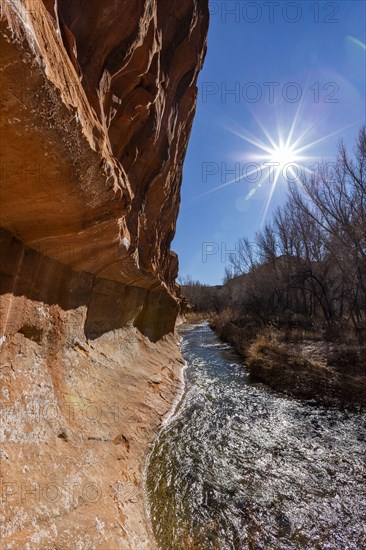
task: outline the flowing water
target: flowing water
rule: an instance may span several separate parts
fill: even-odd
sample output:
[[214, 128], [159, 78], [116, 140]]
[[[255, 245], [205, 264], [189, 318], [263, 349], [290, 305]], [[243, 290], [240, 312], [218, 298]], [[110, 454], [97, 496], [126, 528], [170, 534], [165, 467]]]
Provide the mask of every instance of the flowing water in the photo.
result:
[[156, 539], [162, 550], [211, 549], [295, 549], [360, 550], [366, 548], [366, 481], [365, 477], [366, 415], [324, 408], [312, 403], [305, 403], [278, 395], [262, 385], [252, 383], [245, 368], [229, 346], [220, 342], [206, 324], [192, 326], [186, 325], [181, 330], [183, 354], [187, 363], [185, 374], [185, 393], [175, 414], [161, 432], [154, 445], [148, 465], [146, 481], [150, 517]]

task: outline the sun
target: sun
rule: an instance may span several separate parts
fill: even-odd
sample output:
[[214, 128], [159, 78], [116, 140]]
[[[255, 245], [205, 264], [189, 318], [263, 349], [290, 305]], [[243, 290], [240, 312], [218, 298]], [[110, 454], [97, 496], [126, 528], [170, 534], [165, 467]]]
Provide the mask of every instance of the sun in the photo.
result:
[[[266, 218], [277, 184], [281, 182], [287, 185], [297, 184], [301, 186], [305, 176], [313, 174], [322, 158], [311, 153], [319, 144], [336, 135], [355, 124], [354, 122], [327, 135], [320, 136], [311, 142], [310, 135], [317, 129], [318, 119], [306, 125], [300, 116], [303, 104], [300, 102], [293, 119], [278, 120], [277, 127], [273, 127], [274, 133], [265, 127], [256, 116], [252, 113], [255, 120], [264, 137], [254, 136], [233, 122], [222, 125], [225, 129], [246, 143], [246, 151], [243, 157], [248, 161], [249, 169], [243, 169], [240, 177], [236, 177], [192, 198], [194, 200], [207, 196], [246, 179], [251, 185], [242, 199], [249, 202], [259, 190], [267, 189], [267, 199], [264, 205], [260, 226], [265, 222]], [[297, 130], [300, 125], [303, 131]], [[253, 147], [248, 151], [248, 145]]]
[[279, 170], [283, 171], [286, 166], [291, 165], [298, 163], [301, 159], [296, 153], [291, 146], [287, 146], [286, 144], [280, 144], [273, 148], [272, 152], [268, 155], [269, 161], [275, 165], [278, 165]]
[[240, 129], [238, 130], [232, 127], [226, 127], [226, 129], [247, 143], [255, 147], [255, 152], [248, 151], [245, 156], [251, 169], [241, 171], [242, 175], [229, 180], [206, 192], [199, 194], [191, 200], [201, 198], [247, 178], [260, 175], [259, 180], [247, 193], [243, 200], [250, 200], [259, 188], [263, 187], [267, 179], [269, 184], [268, 199], [264, 209], [262, 220], [265, 219], [276, 185], [281, 178], [288, 183], [300, 181], [302, 174], [312, 172], [304, 165], [304, 161], [317, 158], [304, 156], [303, 152], [322, 140], [322, 138], [312, 143], [304, 143], [304, 138], [311, 128], [307, 128], [301, 135], [295, 136], [296, 116], [288, 132], [284, 131], [284, 127], [278, 126], [277, 131], [278, 135], [277, 139], [271, 135], [267, 129], [262, 125], [255, 116], [259, 126], [266, 138], [264, 141], [247, 133]]

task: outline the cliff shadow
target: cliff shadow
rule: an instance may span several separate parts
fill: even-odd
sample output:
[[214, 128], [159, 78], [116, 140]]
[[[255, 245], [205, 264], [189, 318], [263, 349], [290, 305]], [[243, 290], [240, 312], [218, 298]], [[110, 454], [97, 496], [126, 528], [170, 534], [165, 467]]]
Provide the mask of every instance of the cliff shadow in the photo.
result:
[[[130, 325], [134, 326], [152, 341], [156, 341], [166, 334], [174, 330], [175, 322], [179, 306], [172, 296], [163, 288], [151, 290], [98, 278], [89, 273], [76, 271], [26, 246], [15, 236], [1, 227], [0, 232], [0, 294], [3, 298], [6, 295], [24, 297], [34, 302], [39, 302], [49, 305], [58, 305], [63, 311], [75, 310], [84, 305], [87, 309], [84, 331], [86, 339], [93, 340], [107, 332]], [[9, 310], [5, 316], [3, 311], [1, 322], [5, 334], [22, 331], [24, 326], [22, 315], [10, 317], [16, 320], [9, 325], [7, 321], [9, 317]], [[11, 302], [6, 308], [11, 308]]]

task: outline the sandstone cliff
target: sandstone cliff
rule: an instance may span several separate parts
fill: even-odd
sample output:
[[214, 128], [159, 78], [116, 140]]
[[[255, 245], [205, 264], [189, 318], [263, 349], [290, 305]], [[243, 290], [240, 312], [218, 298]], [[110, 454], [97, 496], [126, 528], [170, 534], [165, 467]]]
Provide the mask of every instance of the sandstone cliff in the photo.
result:
[[164, 415], [170, 408], [180, 382], [182, 362], [173, 333], [179, 305], [179, 292], [176, 286], [177, 258], [170, 250], [179, 204], [182, 165], [191, 129], [197, 95], [196, 80], [204, 58], [208, 20], [208, 0], [1, 0], [1, 114], [0, 233], [1, 395], [1, 535], [3, 548], [104, 548], [153, 548], [146, 524], [141, 489], [142, 469], [146, 450]]

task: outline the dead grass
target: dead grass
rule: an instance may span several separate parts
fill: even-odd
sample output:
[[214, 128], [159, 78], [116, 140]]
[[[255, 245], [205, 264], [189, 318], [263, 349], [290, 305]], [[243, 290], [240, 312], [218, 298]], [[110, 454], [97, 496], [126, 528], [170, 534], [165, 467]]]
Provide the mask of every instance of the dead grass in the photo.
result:
[[281, 335], [281, 340], [285, 342], [301, 342], [309, 340], [312, 341], [324, 341], [324, 331], [321, 329], [314, 330], [310, 329], [293, 328], [288, 330], [284, 329]]
[[211, 313], [203, 312], [195, 312], [192, 311], [184, 313], [184, 322], [186, 322], [190, 324], [196, 324], [200, 323], [204, 321], [210, 321], [212, 315]]
[[331, 350], [327, 344], [322, 345], [321, 341], [315, 342], [310, 346], [314, 353], [309, 353], [309, 341], [289, 344], [284, 341], [284, 334], [280, 331], [273, 329], [267, 329], [260, 333], [248, 349], [246, 356], [246, 361], [253, 379], [266, 384], [275, 390], [282, 392], [297, 398], [309, 400], [314, 399], [320, 403], [327, 405], [366, 406], [366, 349], [346, 346], [338, 347], [333, 344]]
[[221, 339], [230, 343], [243, 358], [250, 371], [253, 381], [258, 381], [268, 385], [275, 390], [300, 399], [315, 400], [326, 405], [357, 406], [366, 406], [366, 347], [355, 343], [354, 338], [345, 333], [343, 339], [336, 342], [330, 341], [322, 328], [315, 329], [308, 327], [299, 328], [286, 326], [279, 328], [273, 325], [264, 327], [258, 320], [248, 316], [244, 317], [228, 307], [218, 315], [211, 318], [210, 324]]
[[257, 336], [253, 343], [249, 346], [247, 354], [247, 363], [249, 367], [259, 367], [263, 369], [269, 369], [276, 370], [288, 367], [300, 370], [308, 369], [311, 364], [306, 358], [298, 354], [291, 353], [285, 344], [283, 339], [284, 337], [282, 332], [272, 328], [266, 329]]
[[218, 315], [213, 316], [210, 321], [210, 325], [215, 331], [221, 339], [230, 343], [242, 357], [246, 358], [249, 345], [254, 341], [260, 328], [257, 322], [250, 318], [244, 319], [235, 312], [229, 308], [227, 308]]

